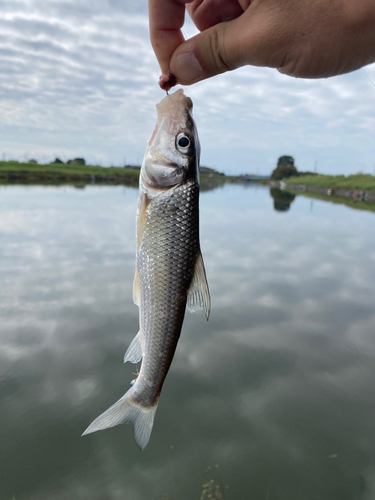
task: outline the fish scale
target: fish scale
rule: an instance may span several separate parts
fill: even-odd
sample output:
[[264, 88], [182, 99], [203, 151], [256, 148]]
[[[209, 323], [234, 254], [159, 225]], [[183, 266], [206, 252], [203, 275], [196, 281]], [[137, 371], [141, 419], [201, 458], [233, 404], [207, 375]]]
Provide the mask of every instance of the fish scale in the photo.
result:
[[140, 329], [125, 353], [124, 361], [137, 363], [142, 359], [141, 371], [123, 397], [93, 421], [83, 434], [87, 434], [127, 422], [133, 423], [135, 439], [140, 448], [144, 449], [149, 440], [161, 390], [172, 361], [180, 334], [187, 304], [189, 310], [204, 309], [207, 319], [210, 311], [210, 299], [199, 241], [199, 177], [198, 173], [200, 146], [196, 128], [192, 115], [192, 102], [181, 89], [165, 98], [157, 105], [158, 121], [147, 147], [140, 174], [139, 200], [137, 214], [137, 262], [133, 290], [133, 299], [140, 311]]
[[[186, 291], [190, 284], [197, 254], [199, 250], [199, 218], [198, 207], [199, 187], [196, 182], [191, 181], [174, 190], [172, 196], [167, 192], [162, 199], [156, 198], [151, 201], [146, 213], [146, 221], [142, 246], [138, 253], [137, 261], [140, 278], [141, 302], [141, 327], [145, 335], [145, 350], [155, 354], [143, 362], [139, 380], [143, 390], [142, 377], [154, 381], [154, 385], [146, 390], [147, 396], [143, 393], [139, 403], [145, 406], [153, 405], [157, 402], [165, 376], [172, 361], [184, 317], [186, 305]], [[180, 223], [175, 224], [176, 216]], [[153, 307], [146, 307], [151, 303]]]

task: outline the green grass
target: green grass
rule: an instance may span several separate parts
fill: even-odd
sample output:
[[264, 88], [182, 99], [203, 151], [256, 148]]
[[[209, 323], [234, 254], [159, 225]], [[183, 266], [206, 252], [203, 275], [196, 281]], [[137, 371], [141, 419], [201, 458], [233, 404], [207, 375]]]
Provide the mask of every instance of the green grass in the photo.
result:
[[[43, 164], [37, 164], [21, 163], [13, 161], [8, 162], [0, 161], [0, 184], [32, 184], [36, 185], [45, 184], [53, 185], [72, 184], [76, 186], [82, 187], [93, 182], [103, 184], [119, 184], [137, 187], [139, 178], [139, 169], [126, 169], [114, 167], [107, 168], [89, 165]], [[224, 175], [200, 172], [201, 188], [202, 191], [214, 189], [222, 185], [230, 179]]]
[[360, 174], [345, 176], [330, 176], [326, 175], [308, 176], [298, 177], [282, 180], [287, 184], [298, 184], [312, 186], [331, 188], [340, 188], [353, 190], [356, 189], [371, 191], [375, 191], [375, 176]]
[[125, 169], [113, 167], [107, 168], [96, 166], [73, 165], [57, 164], [34, 164], [14, 162], [6, 162], [0, 161], [0, 184], [16, 183], [37, 184], [91, 183], [94, 176], [95, 182], [138, 185], [139, 171], [135, 169]]

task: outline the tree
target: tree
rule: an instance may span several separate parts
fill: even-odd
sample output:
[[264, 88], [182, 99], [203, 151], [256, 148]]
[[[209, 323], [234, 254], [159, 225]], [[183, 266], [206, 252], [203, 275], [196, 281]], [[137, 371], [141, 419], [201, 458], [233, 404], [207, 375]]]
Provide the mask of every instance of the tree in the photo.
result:
[[289, 210], [291, 204], [294, 200], [295, 199], [295, 195], [294, 194], [283, 191], [278, 188], [271, 188], [270, 190], [270, 194], [274, 201], [274, 208], [276, 211], [285, 212]]
[[280, 180], [291, 177], [300, 175], [299, 174], [297, 169], [294, 165], [294, 158], [290, 156], [281, 156], [278, 160], [276, 169], [272, 172], [271, 177], [272, 180]]
[[294, 166], [294, 158], [286, 155], [284, 156], [279, 157], [277, 165], [277, 167], [289, 166], [290, 165]]

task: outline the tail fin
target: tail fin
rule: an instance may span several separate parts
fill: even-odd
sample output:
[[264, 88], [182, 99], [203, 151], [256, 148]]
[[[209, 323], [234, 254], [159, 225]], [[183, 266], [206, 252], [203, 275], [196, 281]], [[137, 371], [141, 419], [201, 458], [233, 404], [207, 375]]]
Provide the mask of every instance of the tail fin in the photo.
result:
[[156, 411], [158, 404], [148, 408], [137, 405], [132, 399], [131, 394], [132, 388], [127, 393], [108, 409], [94, 420], [84, 432], [81, 436], [102, 430], [121, 424], [131, 422], [134, 427], [134, 436], [138, 446], [142, 451], [146, 446], [150, 438]]

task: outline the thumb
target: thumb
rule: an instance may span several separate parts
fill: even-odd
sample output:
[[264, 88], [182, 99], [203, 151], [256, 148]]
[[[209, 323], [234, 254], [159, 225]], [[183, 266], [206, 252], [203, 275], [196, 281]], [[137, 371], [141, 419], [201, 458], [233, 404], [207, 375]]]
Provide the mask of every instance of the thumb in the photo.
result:
[[189, 85], [211, 77], [246, 65], [263, 66], [278, 68], [282, 66], [290, 48], [291, 42], [287, 26], [291, 23], [275, 9], [258, 8], [258, 5], [252, 4], [242, 15], [233, 20], [217, 24], [205, 30], [178, 46], [172, 55], [170, 63], [170, 71], [177, 78], [177, 82], [183, 85]]
[[247, 63], [242, 60], [242, 58], [238, 34], [235, 27], [238, 23], [238, 19], [231, 21], [217, 24], [203, 31], [199, 34], [191, 38], [179, 45], [172, 55], [170, 63], [170, 71], [177, 79], [178, 83], [188, 85], [234, 69]]
[[[179, 45], [172, 55], [170, 63], [170, 70], [180, 84], [189, 85], [222, 73], [250, 64], [258, 66], [269, 66], [278, 67], [279, 58], [275, 56], [275, 51], [269, 52], [270, 47], [269, 32], [269, 23], [263, 21], [262, 16], [249, 15], [251, 8], [239, 17], [231, 21], [220, 23], [213, 26]], [[276, 60], [271, 62], [268, 57], [262, 57], [271, 53]]]

